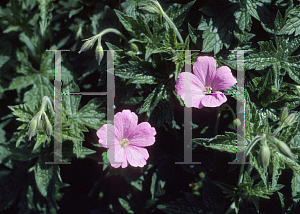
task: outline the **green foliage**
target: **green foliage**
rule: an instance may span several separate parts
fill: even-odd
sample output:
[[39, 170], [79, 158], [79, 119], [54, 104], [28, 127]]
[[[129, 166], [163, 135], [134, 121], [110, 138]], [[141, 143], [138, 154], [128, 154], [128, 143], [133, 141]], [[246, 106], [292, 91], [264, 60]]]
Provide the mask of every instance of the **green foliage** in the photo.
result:
[[[300, 136], [299, 132], [300, 78], [300, 8], [299, 1], [243, 0], [187, 1], [181, 4], [166, 0], [110, 0], [92, 1], [72, 0], [64, 1], [40, 0], [11, 0], [0, 5], [0, 97], [1, 101], [0, 124], [0, 213], [60, 213], [76, 212], [81, 213], [229, 213], [233, 211], [237, 213], [268, 212], [264, 206], [260, 206], [267, 198], [272, 206], [279, 205], [284, 213], [299, 213], [300, 185]], [[226, 106], [233, 109], [230, 115], [224, 107], [193, 109], [192, 136], [193, 161], [201, 161], [201, 165], [174, 164], [183, 160], [184, 132], [182, 128], [185, 106], [181, 97], [176, 94], [175, 87], [179, 73], [185, 71], [185, 63], [194, 63], [199, 56], [214, 56], [218, 67], [225, 65], [230, 67], [235, 77], [237, 70], [237, 53], [229, 50], [246, 50], [244, 54], [245, 88], [235, 85], [223, 91], [228, 94]], [[107, 165], [99, 166], [97, 161], [107, 161], [107, 151], [99, 145], [96, 133], [106, 122], [106, 96], [98, 97], [66, 94], [84, 92], [107, 92], [107, 50], [114, 50], [115, 100], [115, 113], [128, 109], [138, 114], [139, 123], [147, 121], [156, 129], [155, 144], [148, 149], [147, 165], [143, 168], [128, 167], [115, 169]], [[45, 163], [54, 161], [54, 135], [55, 116], [49, 107], [42, 113], [40, 108], [44, 97], [48, 97], [53, 106], [54, 92], [59, 87], [54, 87], [53, 80], [61, 78], [61, 103], [55, 103], [56, 107], [61, 106], [62, 138], [62, 162], [72, 162], [75, 168]], [[233, 128], [236, 101], [245, 102], [245, 120], [245, 161], [250, 163], [226, 167], [226, 162], [234, 157], [237, 150], [237, 135]], [[91, 38], [109, 28], [117, 30], [103, 35], [95, 53], [89, 50], [93, 43], [82, 43], [81, 39]], [[261, 167], [260, 147], [266, 140], [270, 151], [270, 161], [268, 167]], [[61, 77], [55, 77], [55, 49], [62, 50]], [[205, 174], [200, 187], [192, 186], [194, 180], [200, 172]], [[191, 50], [191, 62], [186, 62], [184, 50]], [[215, 122], [216, 113], [223, 113], [219, 121]], [[282, 118], [283, 110], [285, 116], [294, 119], [289, 121]], [[66, 185], [62, 180], [70, 181], [70, 186]], [[72, 200], [72, 208], [67, 204]], [[72, 196], [80, 193], [80, 197]]]

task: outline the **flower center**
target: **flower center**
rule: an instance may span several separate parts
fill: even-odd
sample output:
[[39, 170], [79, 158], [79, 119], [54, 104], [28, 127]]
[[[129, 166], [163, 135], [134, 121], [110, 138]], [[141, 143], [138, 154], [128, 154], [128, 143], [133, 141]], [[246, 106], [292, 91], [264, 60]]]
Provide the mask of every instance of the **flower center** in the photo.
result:
[[212, 89], [210, 86], [207, 86], [206, 88], [205, 86], [206, 92], [211, 93]]
[[130, 143], [128, 139], [122, 139], [120, 143], [120, 144], [123, 148], [127, 147]]

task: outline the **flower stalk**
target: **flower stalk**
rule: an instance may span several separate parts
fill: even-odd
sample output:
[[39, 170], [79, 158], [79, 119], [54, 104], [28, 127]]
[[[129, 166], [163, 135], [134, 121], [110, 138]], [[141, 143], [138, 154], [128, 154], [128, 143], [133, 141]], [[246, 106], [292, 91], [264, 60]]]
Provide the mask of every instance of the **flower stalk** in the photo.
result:
[[129, 42], [128, 41], [124, 35], [119, 31], [113, 28], [109, 28], [102, 31], [98, 34], [89, 38], [90, 39], [85, 39], [82, 41], [86, 41], [82, 46], [79, 52], [77, 53], [81, 54], [80, 53], [85, 51], [93, 47], [93, 46], [97, 39], [98, 39], [98, 43], [95, 52], [96, 60], [97, 60], [99, 65], [104, 55], [103, 46], [102, 48], [101, 42], [102, 36], [108, 33], [114, 33], [120, 36], [127, 42]]
[[170, 18], [168, 16], [163, 10], [161, 6], [157, 0], [151, 0], [150, 2], [151, 6], [149, 5], [142, 7], [139, 9], [145, 10], [151, 13], [154, 13], [162, 15], [166, 20], [175, 32], [175, 33], [178, 38], [180, 42], [180, 43], [184, 44], [184, 42], [177, 28]]

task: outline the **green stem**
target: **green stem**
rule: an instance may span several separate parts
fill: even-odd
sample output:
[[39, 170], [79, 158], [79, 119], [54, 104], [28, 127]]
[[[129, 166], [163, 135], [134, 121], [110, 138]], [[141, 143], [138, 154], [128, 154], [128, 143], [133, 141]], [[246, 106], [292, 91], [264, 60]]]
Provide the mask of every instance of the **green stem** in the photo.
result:
[[160, 15], [164, 15], [163, 16], [171, 26], [175, 32], [175, 33], [180, 41], [180, 43], [184, 44], [184, 42], [177, 28], [170, 18], [168, 16], [163, 10], [161, 6], [158, 1], [154, 0], [150, 1], [156, 6], [152, 6], [156, 9], [157, 9], [157, 13], [162, 14]]
[[43, 99], [40, 111], [43, 112], [45, 111], [45, 107], [47, 103], [48, 103], [48, 104], [50, 107], [50, 109], [54, 116], [54, 114], [55, 114], [53, 109], [52, 104], [48, 96], [44, 96]]
[[225, 103], [223, 106], [228, 108], [231, 112], [234, 119], [236, 119], [236, 114], [233, 110], [229, 105]]
[[217, 135], [218, 131], [219, 120], [221, 115], [222, 107], [220, 108], [218, 108], [217, 113], [217, 120], [215, 126], [215, 131], [214, 135]]
[[127, 38], [119, 31], [113, 28], [108, 28], [102, 31], [98, 34], [95, 36], [93, 37], [97, 37], [99, 36], [100, 38], [104, 35], [108, 33], [114, 33], [120, 36], [127, 42], [128, 42]]
[[170, 18], [165, 14], [167, 13], [163, 13], [163, 15], [167, 21], [171, 26], [175, 32], [175, 33], [180, 41], [180, 43], [184, 44], [184, 42], [177, 28]]
[[243, 163], [240, 169], [239, 180], [238, 179], [238, 184], [241, 183], [242, 183], [243, 177], [243, 172], [245, 164]]

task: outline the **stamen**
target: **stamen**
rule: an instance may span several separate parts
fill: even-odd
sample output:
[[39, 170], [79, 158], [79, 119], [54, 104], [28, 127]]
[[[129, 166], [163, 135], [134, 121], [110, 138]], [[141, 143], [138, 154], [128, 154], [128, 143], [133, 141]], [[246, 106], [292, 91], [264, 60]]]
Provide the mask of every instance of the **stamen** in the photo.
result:
[[130, 143], [128, 139], [122, 139], [120, 143], [120, 144], [123, 148], [127, 147]]
[[210, 86], [207, 86], [206, 88], [205, 86], [206, 92], [211, 93], [212, 89]]

